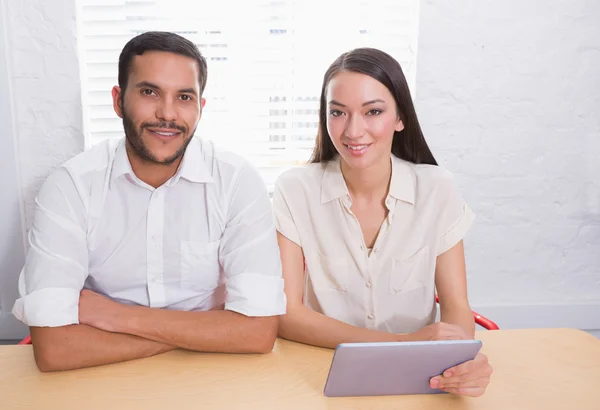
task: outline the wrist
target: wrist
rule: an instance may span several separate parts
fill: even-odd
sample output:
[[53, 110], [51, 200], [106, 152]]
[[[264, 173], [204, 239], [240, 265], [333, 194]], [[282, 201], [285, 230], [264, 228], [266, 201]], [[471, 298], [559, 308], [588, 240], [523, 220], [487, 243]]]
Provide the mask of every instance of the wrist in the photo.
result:
[[113, 329], [112, 331], [116, 333], [127, 333], [131, 334], [131, 325], [133, 322], [133, 315], [134, 311], [132, 306], [121, 304], [117, 304], [119, 305], [113, 317], [112, 324]]
[[396, 341], [401, 342], [406, 342], [413, 341], [413, 334], [411, 333], [407, 333], [403, 334], [396, 334]]

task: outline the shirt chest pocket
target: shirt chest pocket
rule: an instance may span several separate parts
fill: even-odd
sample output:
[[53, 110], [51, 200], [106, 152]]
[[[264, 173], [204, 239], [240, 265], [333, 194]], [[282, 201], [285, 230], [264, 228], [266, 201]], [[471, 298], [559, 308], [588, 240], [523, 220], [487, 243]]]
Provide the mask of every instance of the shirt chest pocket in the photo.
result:
[[327, 257], [317, 252], [313, 254], [308, 273], [312, 285], [315, 290], [329, 290], [346, 292], [348, 284], [347, 263], [345, 259], [340, 257]]
[[404, 258], [392, 259], [390, 283], [390, 292], [393, 294], [404, 293], [425, 287], [433, 278], [433, 272], [430, 271], [434, 265], [429, 259], [430, 252], [426, 245], [410, 257]]
[[181, 245], [181, 286], [185, 288], [190, 288], [196, 290], [204, 290], [209, 291], [216, 288], [219, 284], [220, 275], [219, 248], [220, 241], [207, 242], [183, 241]]

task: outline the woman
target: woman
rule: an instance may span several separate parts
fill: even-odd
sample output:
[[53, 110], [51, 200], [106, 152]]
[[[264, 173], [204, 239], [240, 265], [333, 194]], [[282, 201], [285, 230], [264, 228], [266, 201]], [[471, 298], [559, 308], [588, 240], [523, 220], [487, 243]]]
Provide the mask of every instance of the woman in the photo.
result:
[[[398, 62], [381, 50], [362, 48], [342, 54], [329, 68], [324, 77], [320, 99], [319, 130], [311, 164], [286, 171], [277, 181], [273, 202], [277, 225], [287, 300], [287, 314], [280, 319], [280, 337], [309, 344], [333, 348], [343, 342], [398, 341], [456, 339], [473, 339], [475, 325], [467, 298], [463, 238], [475, 217], [462, 198], [450, 173], [439, 168], [423, 137], [404, 75]], [[456, 394], [479, 396], [485, 391], [492, 370], [485, 356], [480, 353], [475, 360], [456, 367], [431, 380], [431, 386]], [[436, 288], [440, 299], [441, 322], [436, 324]]]

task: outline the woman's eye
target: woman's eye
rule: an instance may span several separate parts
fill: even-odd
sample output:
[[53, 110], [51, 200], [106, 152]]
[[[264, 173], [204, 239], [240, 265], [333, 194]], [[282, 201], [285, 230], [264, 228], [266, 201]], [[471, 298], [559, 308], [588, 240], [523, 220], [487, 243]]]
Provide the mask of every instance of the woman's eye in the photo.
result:
[[376, 116], [381, 114], [382, 112], [382, 110], [377, 109], [373, 109], [369, 111], [368, 111], [367, 115], [369, 115]]
[[338, 117], [342, 115], [344, 113], [338, 110], [330, 110], [330, 115], [333, 117]]

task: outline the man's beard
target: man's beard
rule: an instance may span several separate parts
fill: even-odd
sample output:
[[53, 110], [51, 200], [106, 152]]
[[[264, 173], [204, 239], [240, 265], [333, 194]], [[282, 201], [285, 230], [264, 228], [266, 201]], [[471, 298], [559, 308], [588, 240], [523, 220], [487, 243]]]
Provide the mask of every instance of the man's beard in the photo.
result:
[[188, 130], [185, 126], [178, 125], [174, 122], [168, 123], [164, 121], [155, 123], [143, 122], [138, 131], [133, 121], [123, 108], [123, 125], [126, 137], [131, 146], [136, 153], [143, 161], [163, 165], [170, 165], [180, 158], [184, 154], [187, 147], [191, 141], [195, 133], [196, 129], [192, 132], [175, 154], [163, 160], [159, 160], [147, 147], [141, 137], [143, 130], [149, 128], [156, 128], [176, 130], [185, 135]]

